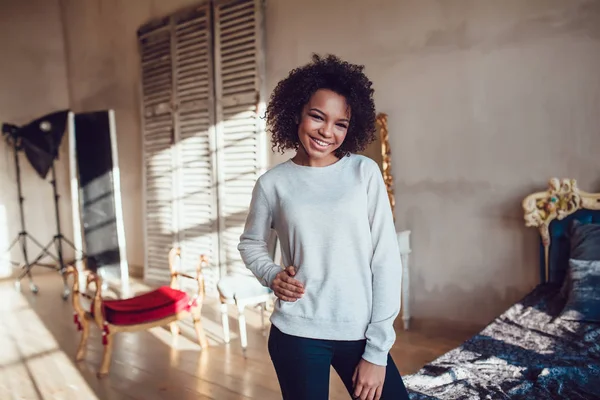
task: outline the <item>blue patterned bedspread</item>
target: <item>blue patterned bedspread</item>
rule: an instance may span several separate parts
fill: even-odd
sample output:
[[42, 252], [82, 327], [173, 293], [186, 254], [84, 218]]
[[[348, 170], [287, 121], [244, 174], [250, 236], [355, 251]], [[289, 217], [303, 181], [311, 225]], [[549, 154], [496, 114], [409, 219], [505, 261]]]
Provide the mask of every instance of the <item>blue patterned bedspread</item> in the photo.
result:
[[540, 285], [496, 319], [482, 331], [464, 343], [425, 366], [415, 374], [405, 376], [405, 383], [412, 400], [431, 399], [453, 400], [478, 399], [600, 399], [600, 324], [567, 321], [558, 317], [565, 301], [557, 288], [547, 285]]

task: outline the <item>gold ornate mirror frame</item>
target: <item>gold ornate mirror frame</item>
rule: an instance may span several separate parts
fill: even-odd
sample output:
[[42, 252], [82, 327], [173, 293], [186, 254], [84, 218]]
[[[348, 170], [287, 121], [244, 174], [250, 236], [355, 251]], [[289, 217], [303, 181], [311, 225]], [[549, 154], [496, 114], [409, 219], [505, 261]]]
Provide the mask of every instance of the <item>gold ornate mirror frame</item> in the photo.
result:
[[529, 195], [523, 200], [522, 205], [524, 212], [524, 217], [527, 227], [535, 227], [539, 229], [544, 249], [544, 254], [545, 282], [550, 279], [549, 263], [550, 259], [549, 252], [551, 243], [550, 226], [551, 222], [555, 220], [561, 220], [581, 209], [594, 210], [600, 210], [600, 193], [591, 193], [580, 190], [575, 179], [567, 179], [551, 178], [548, 183], [548, 190], [541, 192], [537, 192]]
[[376, 117], [376, 139], [361, 154], [370, 158], [377, 162], [380, 167], [387, 190], [388, 196], [393, 214], [395, 207], [395, 196], [393, 186], [393, 177], [391, 167], [391, 154], [389, 141], [388, 120], [387, 114], [383, 113], [379, 113]]

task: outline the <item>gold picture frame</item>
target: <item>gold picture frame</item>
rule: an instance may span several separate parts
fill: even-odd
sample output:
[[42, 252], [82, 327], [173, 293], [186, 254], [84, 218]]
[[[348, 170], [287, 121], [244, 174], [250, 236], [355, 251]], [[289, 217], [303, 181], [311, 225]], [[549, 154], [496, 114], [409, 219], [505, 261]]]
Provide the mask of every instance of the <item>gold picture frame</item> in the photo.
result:
[[376, 117], [376, 138], [361, 154], [374, 160], [379, 165], [385, 183], [392, 212], [394, 215], [395, 205], [395, 197], [393, 185], [393, 177], [391, 167], [391, 153], [389, 140], [388, 121], [388, 116], [384, 113], [379, 113]]

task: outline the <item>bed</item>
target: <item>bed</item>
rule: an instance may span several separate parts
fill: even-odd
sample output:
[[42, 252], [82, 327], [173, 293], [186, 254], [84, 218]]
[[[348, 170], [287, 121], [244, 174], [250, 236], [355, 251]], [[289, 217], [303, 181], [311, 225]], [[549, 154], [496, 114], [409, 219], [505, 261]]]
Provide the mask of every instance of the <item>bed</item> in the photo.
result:
[[600, 399], [600, 195], [580, 191], [575, 180], [552, 178], [547, 191], [532, 194], [524, 199], [523, 206], [526, 225], [540, 231], [540, 284], [481, 331], [459, 346], [426, 365], [416, 373], [404, 378], [411, 399]]

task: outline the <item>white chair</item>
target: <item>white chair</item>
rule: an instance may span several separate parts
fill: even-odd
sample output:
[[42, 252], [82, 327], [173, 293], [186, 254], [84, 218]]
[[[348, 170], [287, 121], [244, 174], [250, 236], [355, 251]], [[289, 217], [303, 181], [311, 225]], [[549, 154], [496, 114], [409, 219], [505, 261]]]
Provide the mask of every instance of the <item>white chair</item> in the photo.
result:
[[236, 306], [238, 314], [239, 331], [242, 348], [245, 356], [247, 346], [247, 336], [245, 310], [246, 306], [260, 306], [262, 330], [265, 331], [265, 312], [267, 307], [267, 303], [271, 300], [272, 294], [271, 290], [261, 285], [255, 277], [243, 275], [233, 275], [224, 277], [219, 281], [217, 286], [221, 303], [221, 315], [224, 339], [226, 343], [230, 343], [228, 305], [232, 304]]
[[410, 238], [411, 231], [407, 230], [398, 233], [397, 235], [400, 253], [401, 253], [401, 257], [403, 269], [402, 282], [402, 317], [405, 331], [409, 329], [410, 315], [410, 292], [409, 294], [410, 287], [409, 264], [409, 254], [411, 253]]
[[[272, 290], [261, 285], [257, 279], [252, 275], [248, 275], [239, 274], [222, 277], [217, 284], [221, 305], [221, 317], [223, 329], [223, 336], [226, 343], [230, 343], [230, 337], [228, 307], [230, 305], [235, 305], [237, 309], [239, 330], [241, 345], [245, 357], [247, 346], [247, 336], [245, 312], [246, 307], [251, 306], [259, 306], [261, 315], [261, 323], [263, 334], [266, 334], [265, 313], [267, 308], [267, 304], [273, 300], [274, 296]], [[281, 255], [278, 240], [274, 234], [270, 248], [270, 252], [274, 260], [281, 260]]]

